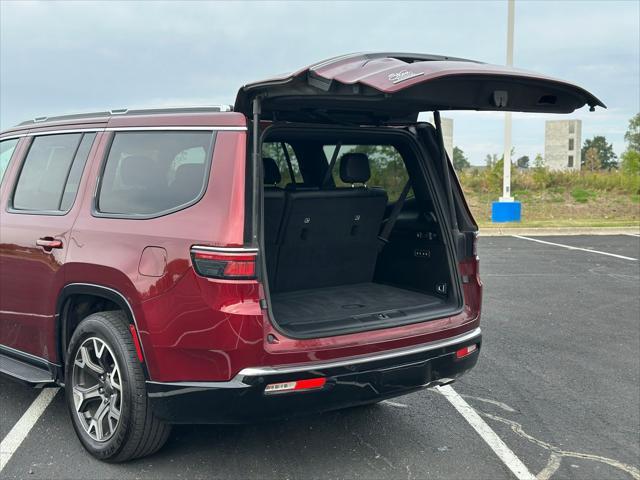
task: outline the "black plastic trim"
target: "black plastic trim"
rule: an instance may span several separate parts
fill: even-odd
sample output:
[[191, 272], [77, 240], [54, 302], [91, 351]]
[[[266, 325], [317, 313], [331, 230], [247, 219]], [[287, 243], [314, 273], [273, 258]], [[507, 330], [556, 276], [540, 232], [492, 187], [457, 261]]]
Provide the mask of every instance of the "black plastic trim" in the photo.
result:
[[[241, 375], [228, 381], [214, 382], [147, 382], [148, 397], [154, 413], [160, 418], [171, 423], [194, 423], [237, 424], [275, 419], [333, 410], [377, 402], [381, 400], [452, 382], [475, 366], [481, 349], [482, 337], [478, 336], [443, 347], [410, 353], [399, 357], [377, 359], [353, 365], [321, 366], [312, 370], [291, 372], [271, 372], [267, 375]], [[327, 378], [325, 386], [314, 390], [285, 392], [274, 395], [265, 395], [265, 388], [268, 384], [300, 380], [319, 377]], [[456, 359], [455, 350], [475, 343], [479, 347], [475, 352], [462, 359]]]
[[[68, 299], [74, 295], [90, 295], [103, 298], [112, 302], [119, 306], [125, 313], [130, 323], [134, 325], [139, 333], [139, 328], [131, 305], [128, 299], [120, 292], [110, 287], [87, 283], [72, 283], [65, 286], [61, 291], [57, 301], [56, 310], [56, 341], [59, 351], [59, 356], [62, 364], [66, 355], [68, 338], [66, 338], [67, 324], [67, 313], [65, 310]], [[144, 347], [141, 342], [142, 353], [145, 360], [142, 364], [146, 379], [150, 379], [146, 365], [146, 356], [144, 351]]]
[[46, 379], [37, 380], [27, 377], [9, 369], [4, 365], [0, 369], [0, 373], [23, 383], [33, 386], [40, 387], [52, 385], [58, 382], [62, 379], [62, 369], [61, 365], [49, 361], [43, 358], [0, 344], [0, 356], [4, 356], [23, 364], [28, 368], [32, 368], [47, 375]]

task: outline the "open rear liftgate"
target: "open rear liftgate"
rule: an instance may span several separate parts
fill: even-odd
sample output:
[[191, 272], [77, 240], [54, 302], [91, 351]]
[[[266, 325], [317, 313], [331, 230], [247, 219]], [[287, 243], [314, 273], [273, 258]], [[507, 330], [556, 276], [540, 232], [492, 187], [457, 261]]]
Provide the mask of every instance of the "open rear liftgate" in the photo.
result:
[[[252, 167], [251, 171], [253, 192], [262, 190], [256, 186], [262, 187], [263, 169], [261, 158], [261, 137], [260, 132], [261, 98], [258, 94], [252, 101], [252, 123], [251, 127], [252, 135]], [[454, 231], [458, 231], [457, 218], [453, 196], [449, 162], [445, 148], [440, 113], [436, 109], [433, 113], [437, 141], [441, 156], [443, 180], [446, 191], [447, 210], [450, 216], [451, 226]], [[254, 247], [258, 242], [262, 245], [264, 241], [257, 218], [263, 218], [263, 205], [261, 195], [252, 195], [252, 200], [251, 243]], [[397, 206], [391, 213], [392, 218], [399, 214], [410, 185], [409, 180], [397, 202]], [[332, 164], [328, 171], [328, 175], [336, 159], [339, 149], [335, 149]], [[384, 242], [391, 232], [386, 231], [379, 238]], [[287, 165], [291, 168], [289, 156], [285, 148], [285, 153], [287, 157]], [[262, 262], [262, 270], [266, 272], [266, 264]], [[386, 223], [392, 228], [394, 221]], [[262, 212], [262, 215], [258, 216], [258, 212]]]

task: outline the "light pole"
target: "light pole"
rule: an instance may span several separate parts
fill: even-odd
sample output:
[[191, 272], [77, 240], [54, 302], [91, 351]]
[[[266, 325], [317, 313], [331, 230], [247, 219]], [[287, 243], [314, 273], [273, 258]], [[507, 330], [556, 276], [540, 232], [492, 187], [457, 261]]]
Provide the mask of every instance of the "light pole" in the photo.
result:
[[[515, 201], [511, 194], [511, 159], [512, 137], [512, 116], [511, 112], [505, 112], [504, 137], [503, 172], [503, 190], [498, 202], [493, 202], [492, 207], [492, 222], [510, 222], [515, 221], [519, 222], [521, 217], [521, 206], [520, 202]], [[506, 63], [509, 67], [513, 66], [515, 0], [508, 0], [507, 48], [507, 54]]]
[[[503, 184], [503, 192], [500, 202], [509, 202], [513, 201], [510, 188], [511, 184], [511, 159], [512, 137], [512, 116], [511, 112], [505, 112], [504, 139], [504, 147]], [[514, 8], [515, 0], [508, 0], [508, 17], [507, 40], [507, 50], [506, 65], [510, 67], [513, 66], [513, 53], [514, 31]]]

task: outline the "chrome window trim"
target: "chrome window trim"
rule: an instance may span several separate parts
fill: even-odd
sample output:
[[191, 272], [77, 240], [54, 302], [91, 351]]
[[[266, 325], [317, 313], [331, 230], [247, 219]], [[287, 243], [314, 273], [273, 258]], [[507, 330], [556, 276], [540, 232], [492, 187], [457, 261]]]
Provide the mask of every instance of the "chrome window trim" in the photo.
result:
[[480, 336], [482, 328], [478, 327], [472, 331], [453, 337], [403, 349], [384, 352], [379, 354], [370, 355], [323, 363], [306, 364], [302, 365], [286, 367], [252, 367], [243, 369], [236, 375], [235, 379], [241, 379], [246, 376], [264, 376], [294, 373], [348, 366], [353, 365], [389, 359], [428, 351], [451, 346], [457, 343], [465, 342]]
[[14, 135], [9, 135], [0, 137], [0, 141], [22, 138], [27, 136], [27, 134], [16, 134]]
[[147, 126], [135, 127], [108, 127], [103, 130], [106, 131], [247, 131], [247, 127], [229, 126], [152, 126]]
[[60, 134], [87, 133], [88, 132], [98, 132], [103, 131], [103, 128], [80, 128], [78, 129], [74, 129], [54, 130], [42, 131], [30, 132], [25, 136], [46, 136]]
[[259, 249], [250, 247], [223, 247], [211, 246], [195, 245], [191, 247], [191, 251], [208, 251], [224, 253], [258, 253]]

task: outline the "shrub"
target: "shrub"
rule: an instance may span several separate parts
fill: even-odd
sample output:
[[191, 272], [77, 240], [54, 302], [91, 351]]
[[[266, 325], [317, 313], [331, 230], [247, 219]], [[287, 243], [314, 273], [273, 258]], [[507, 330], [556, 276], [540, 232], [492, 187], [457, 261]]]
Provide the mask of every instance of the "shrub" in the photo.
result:
[[640, 175], [640, 152], [634, 150], [628, 149], [621, 157], [621, 169], [624, 174], [630, 176], [636, 176]]
[[580, 188], [575, 188], [570, 192], [575, 201], [579, 203], [587, 203], [590, 198], [596, 198], [596, 193]]
[[[526, 192], [546, 192], [559, 195], [576, 188], [593, 191], [602, 191], [635, 194], [640, 193], [640, 174], [630, 174], [629, 169], [631, 164], [627, 162], [627, 169], [610, 171], [576, 172], [550, 171], [543, 167], [536, 167], [526, 172], [516, 171], [512, 172], [512, 191], [517, 195]], [[498, 165], [470, 173], [461, 173], [460, 180], [466, 192], [500, 195], [502, 185], [502, 164], [498, 161]]]
[[552, 172], [543, 167], [537, 167], [533, 169], [532, 178], [534, 183], [538, 189], [544, 189], [551, 185], [553, 179]]

